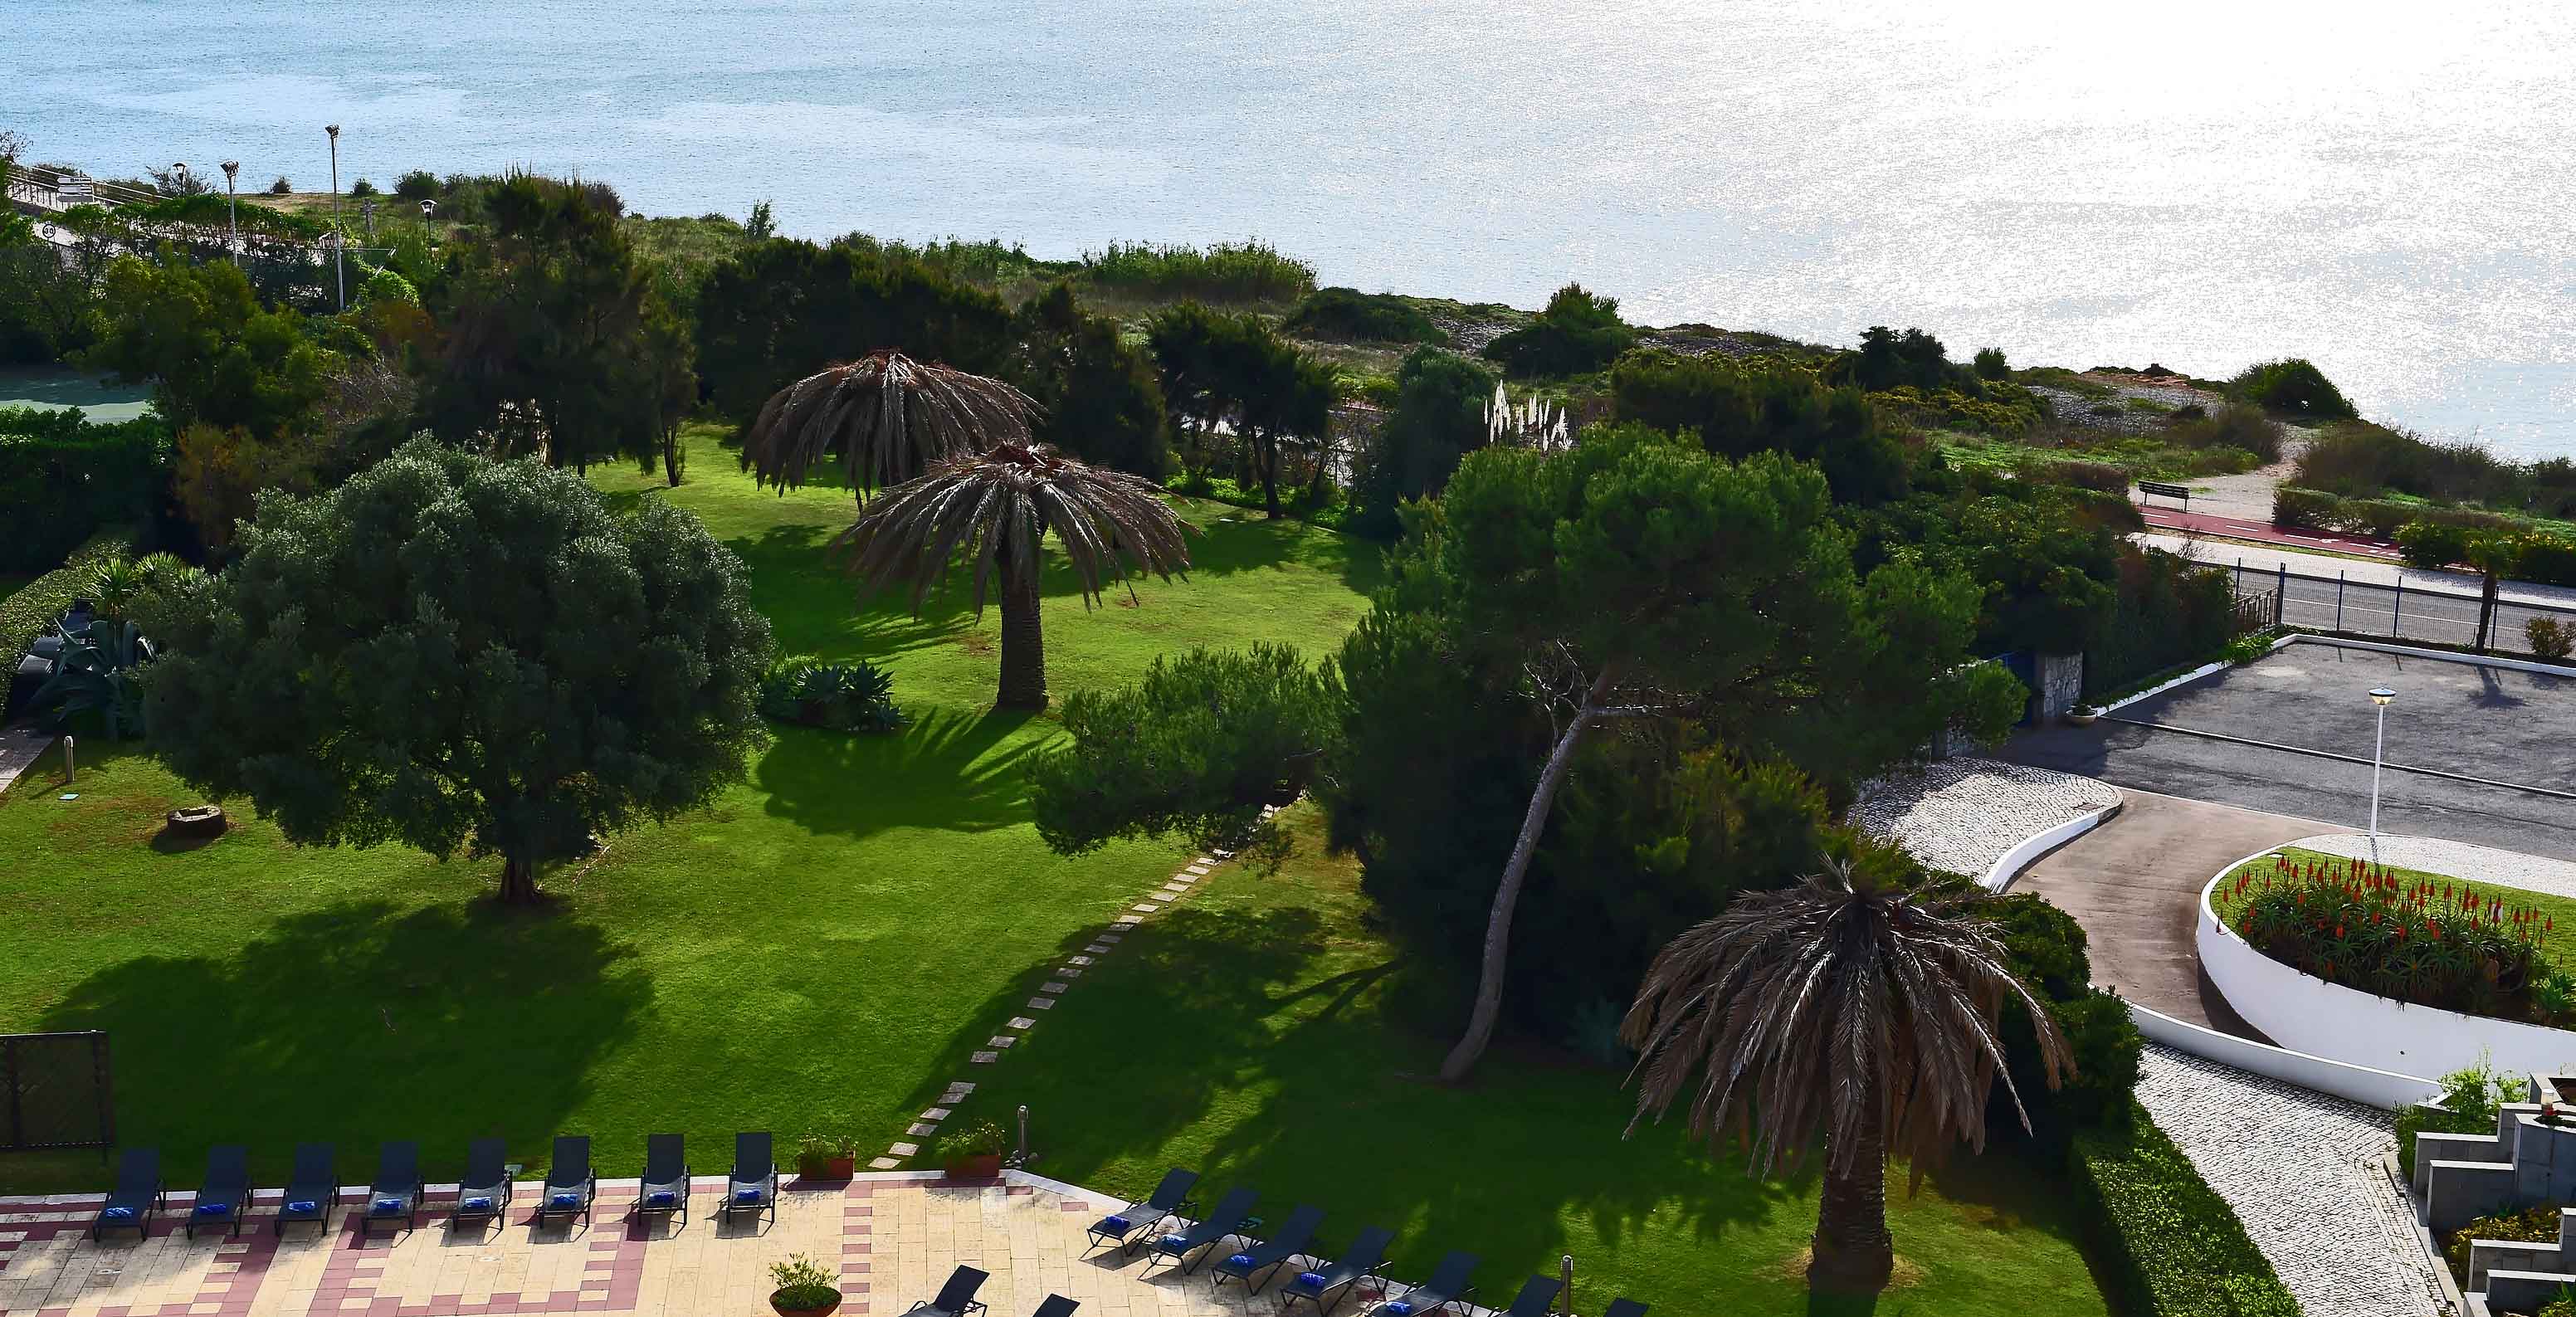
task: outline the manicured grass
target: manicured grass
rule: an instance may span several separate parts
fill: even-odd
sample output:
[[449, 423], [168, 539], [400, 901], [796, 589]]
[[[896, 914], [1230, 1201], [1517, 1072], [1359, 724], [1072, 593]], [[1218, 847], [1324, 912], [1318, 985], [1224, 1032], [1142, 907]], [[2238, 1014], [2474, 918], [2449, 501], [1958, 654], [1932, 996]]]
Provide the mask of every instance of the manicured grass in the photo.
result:
[[[160, 1144], [182, 1178], [211, 1142], [250, 1142], [259, 1175], [277, 1176], [297, 1138], [336, 1139], [354, 1163], [384, 1137], [422, 1138], [431, 1174], [452, 1173], [469, 1136], [500, 1133], [533, 1164], [557, 1131], [597, 1136], [607, 1173], [633, 1173], [647, 1131], [684, 1130], [710, 1163], [735, 1128], [847, 1131], [878, 1153], [953, 1075], [945, 1049], [1004, 983], [1078, 930], [1103, 924], [1179, 859], [1171, 846], [1125, 844], [1070, 862], [1045, 851], [1028, 819], [1023, 763], [1059, 732], [1052, 717], [992, 714], [999, 618], [938, 597], [918, 620], [894, 603], [860, 609], [818, 548], [851, 514], [846, 493], [761, 493], [704, 437], [687, 485], [670, 492], [626, 469], [596, 473], [615, 498], [667, 497], [699, 514], [751, 562], [755, 602], [776, 622], [783, 649], [887, 662], [912, 726], [879, 739], [786, 728], [709, 810], [618, 838], [597, 864], [549, 877], [555, 907], [535, 913], [494, 909], [490, 862], [437, 863], [407, 849], [297, 849], [256, 819], [193, 851], [160, 840], [160, 814], [195, 797], [138, 748], [82, 737], [77, 801], [58, 800], [58, 759], [0, 798], [0, 870], [9, 874], [9, 954], [0, 958], [0, 1031], [106, 1028], [112, 1036], [121, 1140]], [[1055, 691], [1126, 680], [1165, 650], [1273, 638], [1318, 650], [1336, 643], [1365, 607], [1375, 550], [1295, 523], [1261, 524], [1226, 508], [1196, 505], [1198, 571], [1089, 613], [1053, 578], [1045, 617]], [[97, 1186], [97, 1155], [0, 1156], [0, 1192]]]
[[[1274, 1221], [1302, 1202], [1325, 1208], [1328, 1244], [1373, 1223], [1399, 1231], [1391, 1275], [1419, 1280], [1448, 1249], [1478, 1252], [1485, 1300], [1506, 1301], [1528, 1273], [1554, 1274], [1563, 1253], [1577, 1260], [1577, 1310], [1596, 1313], [1620, 1293], [1647, 1300], [1659, 1311], [1747, 1314], [1909, 1312], [1964, 1317], [2107, 1312], [2078, 1247], [2064, 1187], [2007, 1154], [1956, 1157], [1910, 1199], [1897, 1169], [1889, 1200], [1903, 1283], [1872, 1299], [1810, 1298], [1800, 1258], [1814, 1227], [1817, 1187], [1811, 1174], [1766, 1184], [1683, 1139], [1677, 1117], [1622, 1138], [1634, 1102], [1621, 1073], [1532, 1052], [1497, 1049], [1462, 1090], [1432, 1082], [1455, 1014], [1411, 980], [1396, 951], [1372, 930], [1353, 864], [1321, 854], [1318, 822], [1304, 805], [1291, 811], [1299, 852], [1274, 876], [1229, 864], [1087, 967], [1053, 1011], [1029, 1011], [1024, 1003], [1080, 943], [1032, 961], [947, 1046], [958, 1073], [981, 1082], [951, 1125], [989, 1117], [1011, 1127], [1018, 1104], [1029, 1106], [1037, 1172], [1100, 1190], [1142, 1196], [1171, 1164], [1201, 1169], [1204, 1200], [1240, 1183], [1257, 1186]], [[1025, 1012], [1038, 1022], [996, 1068], [970, 1073], [964, 1058], [1006, 1017]]]
[[[2502, 900], [2509, 910], [2524, 909], [2538, 912], [2544, 919], [2536, 936], [2542, 962], [2554, 968], [2576, 974], [2576, 900], [2526, 889], [2471, 880], [2460, 876], [2391, 866], [2386, 871], [2407, 887], [2421, 881], [2473, 892], [2483, 900]], [[2276, 871], [2270, 853], [2230, 872], [2228, 880], [2211, 892], [2211, 906], [2222, 919], [2232, 924], [2246, 901], [2233, 891], [2233, 879], [2243, 873], [2254, 876], [2257, 886], [2248, 895], [2259, 893], [2261, 880]], [[2294, 847], [2281, 849], [2296, 865], [2317, 864], [2346, 868], [2352, 863], [2348, 859]]]

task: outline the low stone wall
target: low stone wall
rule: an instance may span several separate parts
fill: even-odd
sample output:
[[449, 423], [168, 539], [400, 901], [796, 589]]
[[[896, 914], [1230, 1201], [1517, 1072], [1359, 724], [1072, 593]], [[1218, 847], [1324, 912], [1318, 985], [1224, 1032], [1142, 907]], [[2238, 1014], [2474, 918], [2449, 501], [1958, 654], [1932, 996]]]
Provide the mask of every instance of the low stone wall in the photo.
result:
[[2134, 1022], [2144, 1037], [2186, 1053], [2306, 1089], [2387, 1110], [2428, 1100], [2438, 1095], [2441, 1087], [2434, 1080], [2320, 1057], [2219, 1032], [2132, 1003], [2128, 1006]]

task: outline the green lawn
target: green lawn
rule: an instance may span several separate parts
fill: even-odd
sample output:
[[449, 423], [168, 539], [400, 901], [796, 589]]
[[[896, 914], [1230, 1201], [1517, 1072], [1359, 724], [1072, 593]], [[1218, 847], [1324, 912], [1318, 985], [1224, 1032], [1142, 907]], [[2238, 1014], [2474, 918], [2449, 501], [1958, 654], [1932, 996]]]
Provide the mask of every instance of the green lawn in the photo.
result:
[[[2066, 1193], [2008, 1155], [1958, 1156], [1909, 1199], [1899, 1172], [1889, 1203], [1904, 1283], [1871, 1300], [1811, 1300], [1801, 1270], [1818, 1196], [1811, 1175], [1766, 1185], [1682, 1139], [1677, 1119], [1621, 1137], [1632, 1106], [1620, 1072], [1499, 1048], [1463, 1090], [1431, 1082], [1449, 1038], [1426, 1030], [1421, 999], [1392, 947], [1371, 930], [1352, 864], [1320, 854], [1317, 820], [1297, 808], [1298, 855], [1272, 877], [1227, 864], [1185, 900], [1151, 919], [1088, 970], [995, 1069], [950, 1124], [989, 1117], [1009, 1126], [1018, 1104], [1030, 1107], [1037, 1172], [1090, 1187], [1141, 1196], [1174, 1163], [1202, 1170], [1205, 1199], [1238, 1183], [1257, 1185], [1274, 1220], [1302, 1201], [1325, 1207], [1328, 1243], [1373, 1223], [1398, 1231], [1393, 1275], [1420, 1279], [1451, 1248], [1480, 1253], [1485, 1299], [1506, 1301], [1530, 1272], [1554, 1273], [1560, 1255], [1576, 1257], [1578, 1309], [1593, 1312], [1624, 1292], [1671, 1311], [1746, 1314], [1905, 1312], [1964, 1317], [2106, 1313], [2077, 1245]], [[1080, 946], [1074, 939], [1029, 963], [948, 1044], [957, 1067]]]
[[[1078, 929], [1104, 923], [1178, 860], [1170, 846], [1123, 845], [1071, 862], [1047, 853], [1027, 819], [1023, 762], [1058, 732], [1051, 718], [992, 714], [998, 615], [937, 606], [917, 620], [892, 604], [854, 613], [851, 590], [817, 551], [851, 511], [845, 492], [758, 493], [714, 444], [701, 441], [689, 484], [666, 494], [628, 470], [600, 474], [617, 498], [668, 497], [700, 514], [753, 565], [755, 602], [778, 623], [783, 649], [888, 662], [913, 725], [899, 737], [864, 739], [789, 728], [708, 811], [616, 839], [603, 861], [550, 879], [559, 907], [531, 915], [488, 904], [492, 867], [404, 851], [299, 850], [257, 820], [197, 851], [157, 843], [160, 814], [193, 797], [146, 756], [83, 737], [78, 801], [59, 801], [57, 760], [0, 798], [0, 870], [9, 874], [10, 954], [0, 958], [0, 1031], [107, 1028], [114, 1044], [120, 1135], [191, 1165], [209, 1142], [247, 1140], [263, 1175], [277, 1175], [296, 1138], [330, 1138], [355, 1152], [391, 1135], [422, 1137], [434, 1172], [451, 1168], [468, 1136], [496, 1132], [533, 1161], [556, 1131], [594, 1133], [611, 1172], [633, 1170], [645, 1132], [679, 1128], [714, 1148], [737, 1127], [845, 1130], [879, 1151], [950, 1077], [947, 1044], [1004, 982]], [[1271, 638], [1319, 648], [1336, 642], [1364, 609], [1375, 551], [1294, 523], [1262, 524], [1215, 505], [1193, 505], [1198, 571], [1087, 613], [1058, 578], [1045, 613], [1055, 690], [1124, 680], [1164, 650]], [[96, 1185], [96, 1155], [0, 1157], [0, 1191]]]

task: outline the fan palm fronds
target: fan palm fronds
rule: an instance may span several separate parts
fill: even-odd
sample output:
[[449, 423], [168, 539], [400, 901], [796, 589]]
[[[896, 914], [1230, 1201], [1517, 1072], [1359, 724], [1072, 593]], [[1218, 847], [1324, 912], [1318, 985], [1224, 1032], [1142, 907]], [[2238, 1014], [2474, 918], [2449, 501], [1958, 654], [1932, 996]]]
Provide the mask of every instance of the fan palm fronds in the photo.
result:
[[936, 462], [1006, 443], [1028, 444], [1038, 405], [1019, 389], [995, 379], [912, 359], [899, 352], [881, 351], [823, 371], [782, 388], [765, 403], [746, 434], [740, 461], [761, 482], [785, 488], [801, 485], [809, 471], [837, 446], [849, 484], [862, 493], [910, 479]]
[[1042, 539], [1052, 531], [1074, 569], [1087, 608], [1113, 584], [1128, 580], [1130, 564], [1167, 578], [1189, 566], [1183, 524], [1151, 481], [1062, 457], [1041, 444], [1004, 443], [971, 455], [943, 460], [916, 478], [884, 491], [833, 544], [852, 572], [873, 589], [907, 587], [916, 611], [929, 589], [961, 561], [972, 565], [975, 607], [980, 615], [988, 596], [998, 595], [1003, 615], [1001, 706], [1038, 707], [1046, 703], [1039, 608], [1039, 551]]
[[2019, 1112], [1996, 1022], [2005, 1001], [2019, 1001], [2033, 1019], [2051, 1085], [2073, 1062], [2049, 1012], [2005, 966], [2003, 947], [1979, 907], [1991, 897], [1975, 888], [1905, 889], [1842, 861], [1831, 861], [1793, 889], [1740, 895], [1722, 914], [1689, 930], [1657, 955], [1622, 1027], [1622, 1039], [1640, 1052], [1638, 1119], [1688, 1097], [1690, 1130], [1709, 1141], [1731, 1132], [1749, 1145], [1754, 1173], [1797, 1162], [1821, 1132], [1827, 1160], [1812, 1276], [1866, 1284], [1884, 1281], [1893, 1262], [1884, 1217], [1884, 1157], [1891, 1151], [1912, 1157], [1914, 1179], [1957, 1141], [1983, 1147], [1987, 1098], [1999, 1075]]

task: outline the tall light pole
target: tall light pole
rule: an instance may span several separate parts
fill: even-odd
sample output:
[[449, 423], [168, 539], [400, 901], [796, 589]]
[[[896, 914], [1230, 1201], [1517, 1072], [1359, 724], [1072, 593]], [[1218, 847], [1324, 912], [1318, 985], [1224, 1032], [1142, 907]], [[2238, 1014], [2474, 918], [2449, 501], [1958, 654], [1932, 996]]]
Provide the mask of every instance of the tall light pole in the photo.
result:
[[233, 258], [238, 269], [241, 262], [237, 217], [236, 182], [240, 163], [235, 160], [221, 161], [221, 168], [227, 180], [228, 222]]
[[2381, 777], [2384, 752], [2386, 710], [2398, 693], [2382, 685], [2371, 690], [2368, 695], [2378, 709], [2378, 727], [2374, 750], [2374, 769], [2370, 816], [2370, 834], [2374, 858], [2377, 858], [2378, 818]]
[[336, 168], [336, 149], [341, 127], [335, 123], [326, 125], [326, 132], [330, 138], [331, 178], [334, 223], [332, 237], [336, 281], [340, 311], [346, 311], [345, 271], [341, 253], [346, 244], [341, 229], [340, 201]]

